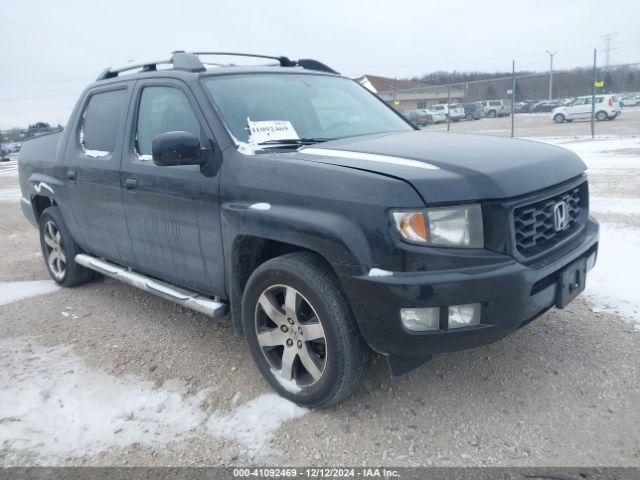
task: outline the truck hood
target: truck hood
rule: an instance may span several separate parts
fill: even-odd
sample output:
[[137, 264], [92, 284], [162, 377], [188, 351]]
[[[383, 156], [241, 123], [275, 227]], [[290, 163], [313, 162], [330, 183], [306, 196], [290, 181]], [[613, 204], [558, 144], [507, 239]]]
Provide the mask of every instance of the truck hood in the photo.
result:
[[301, 149], [295, 156], [303, 160], [325, 163], [375, 172], [404, 180], [412, 184], [426, 202], [451, 202], [509, 198], [540, 190], [571, 179], [583, 173], [587, 168], [577, 155], [565, 149], [534, 141], [509, 139], [485, 135], [463, 134], [412, 131], [396, 133], [377, 134], [325, 142]]

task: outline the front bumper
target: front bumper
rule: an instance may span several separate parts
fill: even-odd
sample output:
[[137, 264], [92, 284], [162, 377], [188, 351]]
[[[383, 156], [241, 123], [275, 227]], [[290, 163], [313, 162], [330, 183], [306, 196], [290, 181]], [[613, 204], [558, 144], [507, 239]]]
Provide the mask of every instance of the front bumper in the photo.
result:
[[[465, 349], [494, 342], [506, 336], [555, 305], [558, 293], [558, 275], [563, 268], [575, 260], [597, 252], [598, 223], [590, 217], [582, 235], [551, 261], [543, 259], [532, 265], [525, 265], [506, 255], [503, 262], [490, 265], [457, 268], [453, 265], [445, 270], [425, 272], [395, 272], [390, 276], [340, 275], [340, 279], [365, 340], [374, 350], [385, 355], [405, 356], [423, 356]], [[400, 322], [400, 309], [455, 305], [482, 302], [481, 325], [450, 330], [440, 330], [424, 332], [412, 332], [405, 329]]]

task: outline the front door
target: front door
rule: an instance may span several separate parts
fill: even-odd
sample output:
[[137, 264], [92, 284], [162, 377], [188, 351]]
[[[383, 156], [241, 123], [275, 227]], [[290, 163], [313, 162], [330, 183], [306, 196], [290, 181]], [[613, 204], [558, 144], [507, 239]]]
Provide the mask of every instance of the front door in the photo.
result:
[[132, 265], [135, 269], [177, 285], [211, 294], [224, 294], [224, 267], [220, 229], [219, 194], [219, 176], [205, 176], [197, 165], [172, 166], [156, 166], [152, 160], [152, 140], [155, 135], [172, 131], [188, 131], [199, 137], [203, 147], [209, 147], [212, 136], [190, 91], [182, 82], [172, 80], [138, 81], [134, 92], [135, 106], [129, 122], [127, 148], [122, 162], [121, 179], [126, 220], [134, 251]]
[[591, 98], [580, 98], [575, 101], [572, 104], [568, 109], [568, 115], [570, 119], [583, 119], [590, 118], [592, 109], [591, 102]]
[[131, 244], [129, 240], [123, 207], [119, 172], [122, 155], [122, 137], [133, 82], [126, 82], [93, 90], [85, 97], [81, 111], [68, 127], [72, 129], [69, 135], [64, 156], [63, 180], [66, 184], [70, 205], [76, 222], [67, 221], [68, 225], [75, 240], [89, 253], [119, 263], [125, 263], [131, 256]]

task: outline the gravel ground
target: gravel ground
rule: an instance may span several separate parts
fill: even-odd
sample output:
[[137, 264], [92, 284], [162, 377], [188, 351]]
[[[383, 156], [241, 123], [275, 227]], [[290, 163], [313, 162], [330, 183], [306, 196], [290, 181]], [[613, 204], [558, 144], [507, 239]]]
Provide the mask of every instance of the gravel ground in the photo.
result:
[[[268, 464], [273, 465], [504, 466], [640, 466], [640, 332], [616, 313], [594, 312], [583, 295], [563, 311], [553, 310], [501, 342], [469, 351], [443, 355], [405, 376], [391, 379], [381, 359], [372, 364], [362, 388], [344, 404], [325, 411], [306, 412], [274, 397], [254, 367], [243, 339], [235, 337], [227, 318], [215, 321], [128, 286], [103, 279], [78, 288], [66, 289], [0, 306], [0, 440], [0, 465], [89, 465], [186, 466]], [[3, 164], [0, 173], [0, 235], [0, 282], [47, 279], [35, 230], [22, 217], [17, 200], [7, 193], [17, 186], [17, 177], [2, 174]], [[40, 446], [11, 436], [11, 428], [22, 420], [3, 416], [3, 403], [16, 399], [2, 392], [25, 390], [24, 403], [32, 416], [45, 415], [36, 432], [44, 442]], [[590, 178], [599, 196], [638, 199], [640, 183], [637, 174], [625, 177], [622, 191], [615, 186], [621, 172], [602, 170]], [[106, 414], [122, 400], [153, 399], [163, 394], [156, 409]], [[639, 216], [604, 212], [597, 218], [640, 228]], [[99, 436], [87, 438], [92, 423], [85, 416], [106, 415]], [[86, 384], [100, 394], [82, 402], [73, 393]], [[44, 425], [56, 426], [55, 409], [68, 408], [61, 427], [49, 434]], [[276, 410], [281, 417], [272, 425], [263, 421]], [[639, 153], [632, 149], [621, 153], [637, 159]], [[114, 393], [130, 389], [133, 398]], [[551, 124], [545, 134], [553, 136], [556, 126]], [[59, 406], [46, 403], [55, 398]]]

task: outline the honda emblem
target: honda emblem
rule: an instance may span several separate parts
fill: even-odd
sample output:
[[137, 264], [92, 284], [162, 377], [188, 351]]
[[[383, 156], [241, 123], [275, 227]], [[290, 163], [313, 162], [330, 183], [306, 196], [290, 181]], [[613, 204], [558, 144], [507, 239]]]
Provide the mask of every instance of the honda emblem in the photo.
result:
[[564, 201], [559, 201], [554, 205], [553, 209], [554, 223], [554, 227], [556, 231], [561, 231], [566, 229], [569, 225], [570, 218], [569, 217], [568, 204]]

